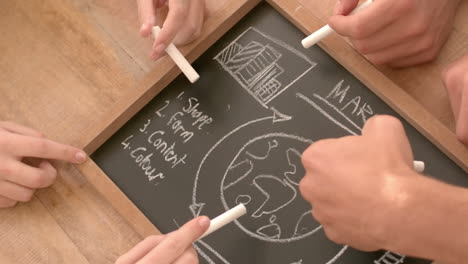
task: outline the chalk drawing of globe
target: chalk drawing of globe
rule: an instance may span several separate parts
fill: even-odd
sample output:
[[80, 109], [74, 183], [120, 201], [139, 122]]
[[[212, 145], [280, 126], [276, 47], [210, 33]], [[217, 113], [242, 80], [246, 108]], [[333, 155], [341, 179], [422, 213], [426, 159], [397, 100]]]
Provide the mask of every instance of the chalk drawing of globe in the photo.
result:
[[303, 200], [299, 191], [299, 183], [305, 173], [304, 169], [301, 163], [301, 154], [312, 142], [297, 136], [279, 133], [273, 133], [254, 138], [248, 142], [241, 148], [228, 167], [221, 183], [221, 200], [226, 210], [235, 206], [240, 203], [244, 203], [248, 209], [248, 214], [236, 221], [237, 226], [251, 236], [266, 241], [284, 243], [299, 240], [313, 234], [322, 228], [320, 224], [312, 217], [310, 204]]

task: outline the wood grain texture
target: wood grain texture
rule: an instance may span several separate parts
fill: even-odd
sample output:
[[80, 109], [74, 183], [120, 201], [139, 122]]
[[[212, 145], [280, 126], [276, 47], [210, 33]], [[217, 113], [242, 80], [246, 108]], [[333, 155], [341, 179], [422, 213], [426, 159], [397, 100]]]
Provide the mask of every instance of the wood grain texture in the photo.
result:
[[37, 198], [35, 198], [27, 204], [22, 204], [12, 209], [0, 209], [0, 263], [36, 263], [40, 264], [57, 263], [89, 263], [87, 259], [83, 256], [72, 240], [63, 231]]
[[[138, 36], [138, 22], [135, 1], [101, 0], [30, 0], [26, 1], [0, 1], [0, 119], [14, 121], [40, 130], [53, 139], [93, 151], [174, 78], [179, 72], [170, 59], [165, 58], [155, 63], [147, 58], [151, 44], [151, 39], [143, 39]], [[91, 160], [79, 167], [56, 163], [60, 173], [57, 182], [50, 188], [39, 191], [33, 201], [8, 210], [0, 210], [0, 263], [112, 263], [145, 235], [158, 232], [147, 219], [136, 213], [137, 209], [109, 181]], [[453, 130], [453, 119], [438, 73], [443, 66], [468, 50], [468, 2], [462, 1], [451, 38], [436, 64], [397, 71], [383, 68], [381, 73], [388, 81], [383, 88], [401, 86], [429, 111], [428, 121], [434, 116], [449, 128]], [[249, 9], [259, 1], [207, 0], [208, 18], [203, 36], [199, 41], [182, 49], [191, 62], [214, 42]], [[301, 19], [307, 19], [307, 26], [302, 30], [312, 30], [323, 25], [335, 1], [303, 0], [276, 0], [290, 7], [289, 13]], [[327, 44], [331, 55], [345, 58], [349, 66], [364, 65], [360, 56], [346, 49], [340, 53], [340, 38], [336, 36]], [[401, 108], [411, 107], [413, 100], [403, 100]], [[354, 73], [360, 78], [364, 72], [354, 69]], [[442, 129], [442, 135], [448, 134], [447, 129]]]

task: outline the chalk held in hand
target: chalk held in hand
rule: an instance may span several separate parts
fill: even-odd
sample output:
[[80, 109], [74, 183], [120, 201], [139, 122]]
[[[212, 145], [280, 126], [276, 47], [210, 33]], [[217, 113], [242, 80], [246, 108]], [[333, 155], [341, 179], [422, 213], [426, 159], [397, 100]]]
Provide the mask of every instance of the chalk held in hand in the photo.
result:
[[[191, 83], [195, 83], [200, 77], [199, 75], [191, 65], [173, 43], [170, 43], [165, 50], [167, 53], [172, 59], [184, 74], [189, 80]], [[161, 29], [159, 26], [156, 26], [152, 28], [152, 31], [153, 35], [156, 39]]]
[[[304, 48], [309, 48], [317, 43], [335, 31], [327, 24], [327, 25], [321, 28], [304, 39], [301, 42]], [[349, 14], [350, 15], [354, 14], [370, 5], [373, 1], [374, 0], [367, 0], [367, 1], [360, 5]]]
[[211, 221], [209, 229], [198, 239], [201, 239], [205, 237], [215, 231], [235, 220], [241, 216], [247, 213], [247, 209], [242, 203], [220, 215], [212, 220]]
[[422, 161], [415, 161], [413, 162], [414, 170], [419, 173], [423, 173], [425, 169], [425, 163]]

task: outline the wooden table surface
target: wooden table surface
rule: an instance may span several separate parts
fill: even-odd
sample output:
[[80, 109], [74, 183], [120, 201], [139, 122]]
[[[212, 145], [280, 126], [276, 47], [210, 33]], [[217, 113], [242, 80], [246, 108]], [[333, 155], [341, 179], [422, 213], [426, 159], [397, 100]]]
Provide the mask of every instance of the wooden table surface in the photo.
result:
[[[111, 108], [119, 106], [119, 102], [156, 69], [167, 65], [168, 61], [154, 63], [147, 58], [152, 42], [137, 35], [139, 26], [135, 1], [99, 0], [13, 0], [0, 2], [0, 90], [0, 120], [9, 120], [38, 129], [52, 139], [80, 147], [88, 146], [95, 136], [95, 127], [105, 121]], [[31, 202], [19, 205], [12, 209], [0, 210], [0, 263], [112, 263], [118, 257], [142, 239], [93, 187], [74, 166], [56, 162], [60, 176], [52, 187], [38, 191]], [[439, 59], [432, 64], [401, 70], [394, 70], [383, 67], [379, 69], [422, 104], [438, 119], [453, 131], [454, 123], [446, 93], [439, 72], [447, 64], [468, 51], [468, 1], [462, 1], [453, 32]], [[335, 1], [311, 0], [302, 0], [300, 8], [306, 8], [313, 15], [325, 21]], [[209, 16], [216, 16], [223, 12], [230, 0], [207, 0]]]

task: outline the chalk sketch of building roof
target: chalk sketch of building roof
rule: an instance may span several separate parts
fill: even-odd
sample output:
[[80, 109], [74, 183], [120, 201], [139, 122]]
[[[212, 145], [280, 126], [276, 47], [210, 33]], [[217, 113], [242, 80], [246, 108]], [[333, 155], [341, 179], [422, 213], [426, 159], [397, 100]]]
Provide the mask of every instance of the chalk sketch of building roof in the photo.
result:
[[[255, 28], [251, 27], [242, 34], [225, 48], [214, 58], [223, 68], [227, 72], [252, 96], [264, 107], [288, 88], [301, 78], [316, 65], [306, 56], [287, 44], [279, 40], [265, 34]], [[288, 56], [296, 56], [307, 64], [307, 67], [301, 70], [300, 74], [292, 74], [292, 77], [280, 76], [286, 73], [285, 69], [287, 65], [281, 65], [280, 59], [285, 55], [279, 51], [279, 47], [284, 52], [289, 52]], [[248, 33], [255, 34], [260, 40], [253, 40], [249, 41], [242, 38]]]

